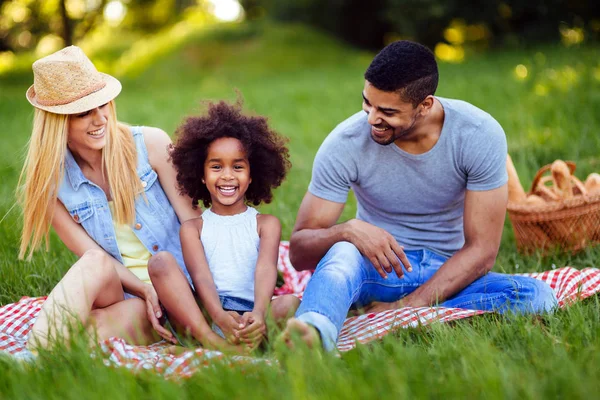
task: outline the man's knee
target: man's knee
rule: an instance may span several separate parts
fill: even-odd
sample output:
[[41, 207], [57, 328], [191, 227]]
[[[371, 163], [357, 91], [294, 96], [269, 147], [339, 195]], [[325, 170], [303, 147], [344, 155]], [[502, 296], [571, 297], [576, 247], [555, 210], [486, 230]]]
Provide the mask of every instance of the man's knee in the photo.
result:
[[326, 272], [337, 280], [345, 280], [364, 275], [362, 269], [365, 268], [363, 261], [363, 257], [359, 250], [351, 242], [338, 242], [332, 246], [323, 259], [319, 263], [317, 266], [316, 274]]
[[555, 294], [548, 284], [538, 279], [527, 277], [518, 277], [518, 283], [515, 287], [512, 295], [514, 312], [537, 313], [549, 312], [556, 308], [558, 302]]
[[531, 306], [531, 312], [538, 313], [549, 312], [555, 309], [559, 303], [554, 292], [548, 284], [538, 279], [531, 278], [527, 282], [529, 287], [526, 292], [530, 294], [529, 303]]
[[349, 242], [338, 242], [333, 245], [326, 254], [319, 264], [325, 263], [323, 264], [333, 263], [345, 265], [354, 265], [362, 263], [363, 256], [355, 245]]
[[148, 262], [148, 272], [151, 277], [158, 277], [163, 276], [169, 273], [172, 268], [176, 267], [178, 268], [177, 262], [172, 254], [166, 251], [162, 251], [157, 253], [150, 258]]

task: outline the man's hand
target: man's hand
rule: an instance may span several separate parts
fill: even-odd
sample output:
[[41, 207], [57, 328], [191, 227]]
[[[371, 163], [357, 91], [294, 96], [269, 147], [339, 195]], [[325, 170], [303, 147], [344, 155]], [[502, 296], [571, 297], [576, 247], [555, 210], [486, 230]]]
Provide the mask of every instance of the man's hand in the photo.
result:
[[155, 331], [163, 338], [168, 341], [172, 343], [177, 344], [177, 340], [169, 330], [164, 327], [159, 323], [159, 318], [163, 317], [157, 294], [153, 286], [149, 284], [144, 284], [144, 300], [146, 301], [147, 313], [148, 320], [150, 321]]
[[402, 263], [407, 271], [411, 272], [412, 268], [404, 252], [403, 247], [398, 244], [394, 237], [385, 230], [363, 221], [355, 219], [346, 222], [350, 230], [350, 242], [354, 244], [363, 255], [368, 258], [381, 276], [387, 280], [387, 274], [394, 270], [399, 278], [402, 278], [404, 274], [402, 268]]
[[250, 312], [247, 312], [242, 315], [242, 322], [245, 327], [238, 332], [240, 341], [246, 344], [249, 349], [251, 350], [259, 346], [266, 334], [266, 327], [263, 313], [254, 311]]
[[219, 327], [225, 336], [226, 340], [231, 344], [236, 345], [240, 343], [240, 340], [238, 332], [246, 326], [243, 322], [241, 316], [237, 312], [233, 311], [222, 311], [219, 315], [215, 320], [215, 322]]

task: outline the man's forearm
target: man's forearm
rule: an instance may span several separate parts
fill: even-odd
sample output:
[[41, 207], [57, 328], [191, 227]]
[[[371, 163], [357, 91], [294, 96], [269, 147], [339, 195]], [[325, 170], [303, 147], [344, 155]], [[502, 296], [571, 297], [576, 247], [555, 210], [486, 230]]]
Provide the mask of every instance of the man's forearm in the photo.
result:
[[417, 307], [434, 305], [440, 303], [454, 295], [476, 280], [490, 271], [494, 264], [497, 253], [483, 252], [482, 249], [465, 247], [448, 259], [432, 277], [412, 293], [400, 301], [403, 306], [410, 306]]
[[331, 226], [330, 228], [316, 229], [304, 229], [293, 233], [290, 242], [290, 260], [296, 270], [301, 270], [314, 269], [318, 263], [332, 246], [336, 243], [343, 241], [350, 241], [349, 235], [348, 222]]

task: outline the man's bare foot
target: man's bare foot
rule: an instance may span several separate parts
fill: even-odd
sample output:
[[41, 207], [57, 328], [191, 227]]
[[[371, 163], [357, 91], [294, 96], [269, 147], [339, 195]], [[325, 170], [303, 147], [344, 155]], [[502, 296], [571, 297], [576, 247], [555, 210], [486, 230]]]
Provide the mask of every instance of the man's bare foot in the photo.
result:
[[311, 325], [299, 320], [295, 318], [292, 318], [287, 321], [286, 326], [280, 337], [287, 347], [293, 350], [294, 348], [294, 341], [299, 339], [306, 344], [309, 349], [322, 348], [320, 335], [317, 329]]

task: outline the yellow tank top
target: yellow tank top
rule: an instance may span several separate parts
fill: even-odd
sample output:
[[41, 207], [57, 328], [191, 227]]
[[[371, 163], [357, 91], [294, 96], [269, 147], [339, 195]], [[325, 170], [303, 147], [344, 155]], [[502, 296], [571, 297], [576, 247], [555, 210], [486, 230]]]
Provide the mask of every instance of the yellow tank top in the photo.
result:
[[117, 223], [114, 218], [115, 212], [113, 202], [108, 202], [110, 210], [113, 216], [113, 224], [116, 236], [116, 241], [122, 257], [124, 266], [126, 267], [145, 283], [151, 283], [148, 271], [147, 265], [150, 258], [151, 254], [134, 233], [131, 226]]

